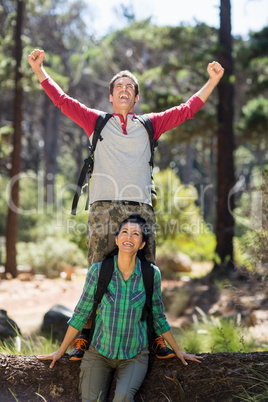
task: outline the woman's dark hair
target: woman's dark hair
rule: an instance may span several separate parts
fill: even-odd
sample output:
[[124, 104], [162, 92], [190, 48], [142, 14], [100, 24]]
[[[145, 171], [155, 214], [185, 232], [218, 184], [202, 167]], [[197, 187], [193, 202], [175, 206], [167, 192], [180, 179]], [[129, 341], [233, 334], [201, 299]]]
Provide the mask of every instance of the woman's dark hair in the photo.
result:
[[[133, 223], [137, 223], [141, 227], [142, 233], [142, 241], [146, 243], [150, 234], [150, 228], [146, 222], [140, 215], [136, 214], [133, 214], [129, 216], [129, 217], [122, 221], [116, 234], [116, 238], [118, 236], [120, 231], [123, 226], [124, 225], [129, 222]], [[137, 255], [140, 260], [146, 260], [145, 255], [145, 251], [146, 244], [143, 249], [139, 250], [138, 251]], [[114, 250], [111, 252], [109, 254], [106, 258], [112, 257], [118, 254], [118, 247], [116, 246]]]

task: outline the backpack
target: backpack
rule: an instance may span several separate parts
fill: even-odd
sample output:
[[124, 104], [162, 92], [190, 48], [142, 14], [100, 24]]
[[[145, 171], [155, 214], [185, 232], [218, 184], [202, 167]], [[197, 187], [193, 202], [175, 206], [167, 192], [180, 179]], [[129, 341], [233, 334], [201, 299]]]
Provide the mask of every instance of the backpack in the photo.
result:
[[[141, 267], [144, 285], [146, 293], [146, 300], [143, 309], [141, 321], [147, 319], [148, 339], [148, 345], [149, 351], [151, 351], [153, 326], [152, 305], [153, 286], [154, 280], [154, 270], [152, 264], [146, 261], [141, 261]], [[107, 292], [107, 288], [111, 280], [114, 269], [114, 258], [110, 257], [105, 259], [102, 263], [98, 280], [96, 292], [94, 297], [94, 301], [93, 308], [91, 316], [92, 322], [88, 342], [88, 348], [91, 343], [95, 327], [95, 321], [97, 313], [98, 306], [102, 299], [103, 295]]]
[[[103, 139], [101, 135], [101, 132], [105, 125], [112, 116], [113, 115], [108, 113], [102, 112], [98, 117], [95, 126], [94, 132], [92, 136], [92, 144], [89, 145], [89, 156], [84, 160], [84, 164], [80, 173], [76, 189], [76, 192], [73, 199], [71, 215], [76, 215], [76, 212], [79, 199], [81, 195], [83, 186], [87, 176], [87, 198], [86, 205], [85, 209], [88, 210], [89, 204], [89, 181], [93, 171], [94, 165], [94, 153], [98, 140], [102, 141]], [[158, 143], [154, 138], [154, 132], [152, 124], [150, 120], [147, 115], [137, 115], [136, 117], [144, 126], [149, 136], [151, 155], [149, 163], [153, 172], [154, 160], [154, 149], [157, 147]], [[153, 208], [156, 204], [157, 196], [154, 183], [153, 177], [151, 174], [151, 197]]]

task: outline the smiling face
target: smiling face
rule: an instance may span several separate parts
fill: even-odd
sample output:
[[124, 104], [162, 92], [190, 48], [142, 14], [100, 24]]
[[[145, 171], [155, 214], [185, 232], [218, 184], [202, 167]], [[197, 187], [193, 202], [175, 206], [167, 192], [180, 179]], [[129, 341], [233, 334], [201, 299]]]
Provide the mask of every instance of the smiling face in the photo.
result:
[[128, 222], [122, 226], [118, 235], [115, 240], [120, 252], [124, 252], [134, 255], [132, 254], [137, 254], [138, 250], [142, 249], [145, 245], [145, 241], [144, 243], [143, 238], [142, 230], [139, 224], [131, 222]]
[[113, 92], [110, 96], [110, 101], [113, 105], [113, 109], [114, 113], [119, 114], [123, 111], [127, 113], [133, 113], [135, 103], [139, 100], [139, 94], [135, 95], [135, 87], [134, 83], [132, 79], [128, 77], [122, 77], [117, 79], [114, 83]]

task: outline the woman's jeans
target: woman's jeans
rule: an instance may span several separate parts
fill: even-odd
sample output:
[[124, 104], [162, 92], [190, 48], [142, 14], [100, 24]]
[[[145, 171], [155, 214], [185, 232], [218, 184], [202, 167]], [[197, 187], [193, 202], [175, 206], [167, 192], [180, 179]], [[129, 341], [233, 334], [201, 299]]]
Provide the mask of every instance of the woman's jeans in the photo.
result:
[[134, 401], [134, 396], [140, 387], [146, 374], [148, 366], [148, 352], [147, 348], [142, 350], [139, 354], [128, 360], [111, 359], [102, 355], [92, 346], [85, 352], [80, 369], [80, 390], [83, 402], [89, 402], [98, 401], [103, 402], [107, 401], [107, 394], [115, 371], [116, 383], [115, 393], [113, 401], [116, 402], [127, 402]]

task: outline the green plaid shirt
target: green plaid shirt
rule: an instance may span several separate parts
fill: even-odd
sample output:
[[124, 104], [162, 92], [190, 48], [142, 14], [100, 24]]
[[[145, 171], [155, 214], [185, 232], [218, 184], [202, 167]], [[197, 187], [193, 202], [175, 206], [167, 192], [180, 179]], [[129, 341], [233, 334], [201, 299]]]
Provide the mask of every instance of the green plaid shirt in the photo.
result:
[[[99, 353], [113, 359], [128, 359], [138, 354], [148, 344], [147, 331], [147, 325], [146, 321], [141, 321], [142, 310], [145, 303], [146, 295], [142, 276], [140, 260], [137, 257], [135, 269], [131, 276], [125, 282], [117, 266], [117, 255], [114, 259], [114, 271], [106, 293], [103, 298], [98, 308], [98, 313], [96, 317], [96, 324], [92, 344]], [[82, 330], [92, 311], [94, 298], [101, 266], [101, 263], [95, 263], [89, 269], [85, 282], [83, 292], [68, 324], [77, 329]], [[152, 300], [152, 309], [154, 321], [154, 329], [157, 334], [161, 334], [169, 330], [170, 326], [167, 321], [163, 309], [163, 305], [161, 297], [161, 277], [160, 270], [154, 265], [154, 290]]]

